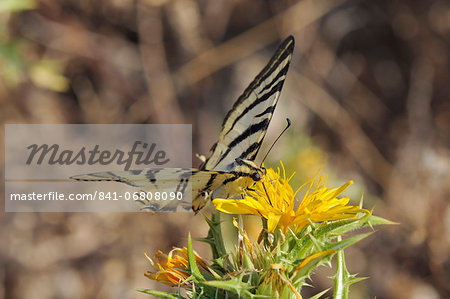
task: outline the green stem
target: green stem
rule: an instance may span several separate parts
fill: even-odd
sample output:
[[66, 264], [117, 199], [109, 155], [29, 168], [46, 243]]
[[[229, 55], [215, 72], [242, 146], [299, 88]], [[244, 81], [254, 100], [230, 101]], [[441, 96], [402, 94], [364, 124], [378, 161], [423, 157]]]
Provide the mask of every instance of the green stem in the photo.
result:
[[[342, 249], [338, 251], [337, 256], [337, 270], [335, 278], [334, 289], [334, 298], [337, 299], [348, 299], [348, 288], [346, 288], [346, 270], [345, 263], [344, 250]], [[342, 237], [338, 236], [337, 240], [338, 242], [342, 241]]]

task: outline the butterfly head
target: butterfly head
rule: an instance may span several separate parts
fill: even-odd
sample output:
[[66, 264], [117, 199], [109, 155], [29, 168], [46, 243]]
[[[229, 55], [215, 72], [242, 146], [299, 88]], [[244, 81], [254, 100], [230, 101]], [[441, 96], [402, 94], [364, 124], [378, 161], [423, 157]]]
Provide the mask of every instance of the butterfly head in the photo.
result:
[[265, 171], [265, 169], [259, 166], [252, 161], [244, 159], [238, 158], [236, 160], [237, 166], [235, 170], [235, 171], [243, 174], [247, 174], [253, 181], [259, 181], [263, 178]]

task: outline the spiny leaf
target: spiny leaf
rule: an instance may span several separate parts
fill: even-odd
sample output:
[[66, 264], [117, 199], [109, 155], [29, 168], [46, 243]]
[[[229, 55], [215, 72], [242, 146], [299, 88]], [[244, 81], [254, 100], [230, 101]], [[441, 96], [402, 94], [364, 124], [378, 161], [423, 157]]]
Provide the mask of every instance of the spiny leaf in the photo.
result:
[[[341, 250], [346, 248], [347, 247], [356, 243], [372, 234], [372, 232], [368, 232], [370, 233], [366, 233], [357, 235], [344, 239], [344, 240], [332, 243], [329, 243], [331, 244], [324, 249], [328, 250]], [[338, 240], [341, 240], [341, 237], [338, 237]]]
[[356, 220], [348, 221], [339, 221], [332, 230], [328, 231], [340, 235], [352, 231], [366, 227], [371, 227], [377, 225], [392, 225], [396, 223], [377, 216], [374, 216], [369, 214], [365, 214], [360, 218]]
[[[350, 225], [355, 222], [359, 220], [360, 219], [346, 219], [344, 220], [335, 221], [331, 222], [327, 222], [323, 223], [318, 227], [313, 232], [314, 235], [319, 238], [331, 232], [336, 233], [336, 232], [339, 228], [344, 227], [347, 225]], [[346, 231], [348, 230], [344, 229], [342, 230]]]
[[227, 254], [222, 236], [220, 221], [220, 213], [218, 212], [213, 214], [211, 219], [205, 218], [205, 220], [210, 227], [207, 238], [198, 240], [210, 244], [212, 251], [213, 255], [213, 259], [216, 259], [222, 257]]
[[351, 278], [349, 280], [349, 285], [354, 284], [361, 281], [368, 279], [368, 277], [358, 277], [355, 275], [351, 275]]
[[368, 222], [372, 225], [397, 225], [400, 223], [390, 221], [381, 217], [376, 216], [374, 215], [370, 215]]
[[221, 279], [222, 277], [223, 276], [219, 275], [216, 271], [215, 272], [213, 268], [209, 267], [208, 268], [209, 271], [215, 279]]
[[323, 251], [325, 252], [314, 254], [318, 257], [315, 257], [314, 255], [310, 257], [311, 259], [308, 258], [303, 261], [304, 265], [300, 264], [297, 268], [292, 274], [292, 275], [291, 279], [295, 278], [295, 281], [292, 283], [295, 285], [309, 277], [309, 276], [314, 269], [319, 265], [331, 260], [332, 255], [334, 255], [336, 251], [332, 250], [328, 250], [330, 251]]
[[137, 289], [137, 291], [143, 293], [155, 296], [161, 298], [173, 299], [184, 298], [178, 294], [162, 292], [163, 291], [159, 291], [147, 289]]
[[195, 255], [193, 251], [192, 241], [190, 233], [188, 235], [188, 254], [189, 268], [191, 272], [191, 276], [192, 275], [198, 283], [198, 281], [203, 281], [205, 280], [201, 273], [202, 272], [200, 272], [195, 260]]
[[213, 287], [225, 290], [226, 291], [231, 292], [243, 298], [250, 298], [253, 296], [249, 291], [252, 287], [247, 283], [241, 282], [243, 281], [236, 279], [232, 279], [234, 280], [226, 280], [228, 281], [219, 280], [203, 282], [201, 283], [212, 287]]
[[310, 299], [318, 299], [328, 291], [330, 289], [327, 289], [309, 298]]

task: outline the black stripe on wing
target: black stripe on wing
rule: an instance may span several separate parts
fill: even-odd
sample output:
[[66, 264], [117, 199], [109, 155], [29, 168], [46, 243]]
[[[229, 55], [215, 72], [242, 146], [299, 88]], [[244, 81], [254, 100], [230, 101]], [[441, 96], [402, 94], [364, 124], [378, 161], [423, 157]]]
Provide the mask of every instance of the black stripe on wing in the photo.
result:
[[[243, 93], [234, 104], [231, 110], [227, 114], [223, 122], [222, 126], [225, 126], [226, 122], [227, 122], [229, 117], [236, 108], [238, 106], [249, 97], [252, 92], [268, 77], [276, 70], [280, 62], [284, 61], [286, 58], [292, 54], [295, 45], [293, 36], [288, 36], [279, 47], [269, 62], [250, 84]], [[276, 80], [287, 73], [289, 66], [289, 62], [277, 75], [275, 79]], [[280, 89], [281, 90], [283, 84], [281, 84]], [[233, 121], [233, 126], [235, 123]]]
[[[249, 127], [232, 141], [228, 146], [226, 151], [217, 162], [217, 165], [224, 160], [229, 154], [232, 150], [246, 139], [252, 135], [266, 130], [269, 124], [270, 120], [269, 118], [265, 118], [260, 123], [254, 124]], [[253, 159], [246, 156], [251, 152], [247, 152], [251, 147], [250, 145], [238, 158], [252, 160], [257, 156], [257, 151], [253, 155]], [[253, 145], [254, 149], [257, 150], [260, 148], [261, 140], [257, 140], [259, 141]], [[237, 157], [233, 158], [232, 163], [234, 163]]]
[[[288, 63], [277, 75], [263, 90], [267, 90], [269, 88], [273, 86], [267, 93], [260, 97], [257, 97], [255, 101], [247, 107], [244, 110], [238, 117], [237, 116], [229, 129], [228, 128], [227, 134], [231, 130], [240, 119], [250, 111], [258, 105], [266, 101], [275, 93], [281, 91], [284, 83], [284, 79], [280, 81], [274, 86], [272, 85], [276, 82], [283, 76], [285, 76], [289, 67]], [[276, 106], [276, 102], [274, 102], [273, 105], [268, 106], [266, 110], [271, 109], [272, 113]], [[256, 116], [258, 117], [263, 115], [266, 113], [261, 113]], [[226, 117], [223, 125], [225, 125], [227, 119]]]
[[[231, 171], [234, 167], [236, 158], [241, 158], [250, 160], [254, 160], [258, 152], [263, 140], [279, 97], [289, 67], [290, 61], [294, 46], [294, 40], [291, 35], [282, 43], [275, 54], [264, 68], [250, 84], [234, 104], [232, 109], [228, 112], [223, 122], [219, 140], [211, 149], [212, 154], [203, 164], [200, 169]], [[249, 127], [241, 132], [235, 127], [241, 120], [241, 125], [248, 123]], [[237, 148], [241, 148], [243, 152], [238, 152]], [[246, 120], [245, 117], [251, 118]], [[270, 82], [266, 82], [269, 78]]]

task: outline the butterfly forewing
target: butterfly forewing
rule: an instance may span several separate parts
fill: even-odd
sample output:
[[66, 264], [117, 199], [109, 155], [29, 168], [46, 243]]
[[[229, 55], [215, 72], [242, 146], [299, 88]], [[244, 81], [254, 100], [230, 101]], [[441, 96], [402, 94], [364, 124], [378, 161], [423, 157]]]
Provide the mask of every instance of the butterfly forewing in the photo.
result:
[[294, 41], [293, 37], [288, 37], [280, 46], [275, 54], [266, 66], [251, 83], [237, 101], [224, 120], [218, 142], [213, 146], [211, 157], [203, 164], [202, 169], [209, 170], [213, 170], [232, 171], [235, 167], [235, 162], [237, 158], [253, 161], [255, 158], [260, 148], [278, 100], [289, 66], [294, 46]]

